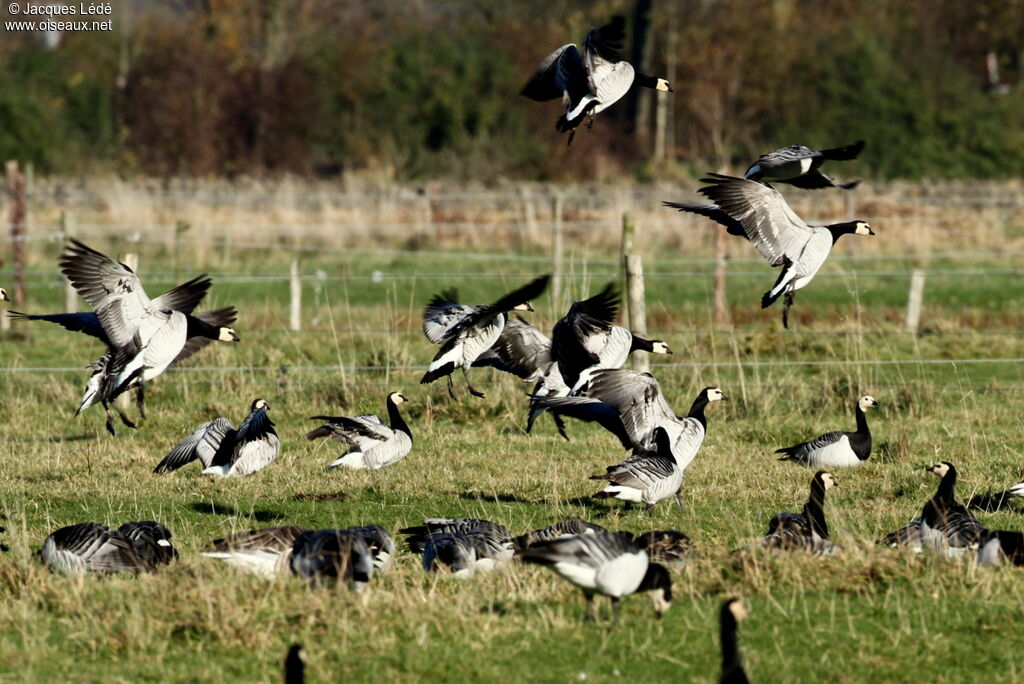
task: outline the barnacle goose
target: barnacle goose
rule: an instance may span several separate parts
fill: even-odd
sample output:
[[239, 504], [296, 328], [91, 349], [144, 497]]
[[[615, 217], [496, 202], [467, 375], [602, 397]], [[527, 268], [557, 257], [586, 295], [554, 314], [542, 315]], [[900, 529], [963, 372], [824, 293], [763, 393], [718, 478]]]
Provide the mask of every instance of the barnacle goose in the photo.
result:
[[862, 396], [855, 406], [857, 430], [853, 432], [836, 431], [823, 434], [810, 441], [779, 449], [775, 453], [787, 454], [779, 460], [786, 461], [793, 461], [805, 466], [819, 468], [843, 467], [860, 465], [870, 457], [872, 441], [865, 410], [878, 406], [877, 400], [870, 396]]
[[473, 307], [455, 302], [457, 294], [454, 290], [445, 291], [433, 298], [423, 310], [423, 330], [428, 339], [435, 344], [442, 344], [440, 351], [436, 354], [420, 382], [425, 385], [443, 377], [447, 378], [449, 394], [454, 398], [453, 385], [451, 375], [457, 368], [461, 368], [469, 391], [473, 396], [484, 397], [470, 383], [468, 371], [475, 361], [491, 347], [499, 337], [505, 325], [508, 312], [514, 310], [533, 310], [529, 302], [543, 294], [551, 276], [544, 275], [491, 304]]
[[618, 464], [607, 467], [606, 474], [591, 476], [590, 480], [606, 480], [609, 484], [595, 494], [594, 499], [614, 498], [633, 503], [644, 503], [650, 511], [659, 501], [672, 497], [682, 511], [683, 505], [680, 494], [685, 471], [678, 464], [673, 454], [671, 441], [667, 431], [659, 426], [655, 431], [656, 450], [652, 451], [635, 451], [632, 456]]
[[785, 512], [776, 515], [770, 520], [768, 532], [761, 542], [762, 547], [775, 550], [798, 550], [805, 551], [815, 556], [830, 556], [843, 549], [829, 540], [829, 531], [823, 508], [826, 492], [837, 484], [832, 475], [824, 470], [817, 472], [812, 479], [810, 486], [810, 494], [801, 514]]
[[739, 598], [731, 598], [723, 603], [720, 610], [720, 641], [722, 653], [722, 671], [719, 684], [747, 684], [749, 680], [743, 668], [742, 661], [738, 647], [738, 638], [737, 633], [738, 623], [746, 619], [750, 612]]
[[398, 462], [409, 453], [413, 445], [412, 433], [397, 407], [407, 399], [399, 392], [391, 392], [385, 399], [391, 426], [385, 425], [379, 417], [369, 414], [352, 417], [315, 416], [310, 419], [327, 422], [305, 435], [310, 440], [328, 436], [349, 446], [349, 450], [328, 465], [328, 469], [343, 467], [358, 469], [378, 470]]
[[652, 530], [637, 536], [636, 541], [638, 546], [646, 550], [651, 561], [664, 565], [675, 565], [684, 561], [686, 556], [690, 554], [693, 548], [692, 540], [682, 532], [671, 530]]
[[977, 549], [988, 531], [981, 524], [955, 497], [955, 487], [958, 474], [956, 469], [950, 462], [939, 462], [925, 469], [941, 479], [934, 496], [926, 502], [919, 517], [912, 520], [905, 526], [887, 535], [877, 543], [892, 546], [909, 546], [917, 552], [928, 548], [948, 557], [958, 557], [970, 550]]
[[808, 285], [826, 260], [835, 242], [844, 234], [875, 235], [868, 223], [858, 220], [822, 226], [811, 226], [795, 214], [778, 191], [765, 183], [716, 174], [711, 174], [700, 181], [711, 184], [698, 191], [714, 203], [709, 205], [683, 204], [664, 201], [665, 206], [705, 216], [726, 227], [728, 233], [747, 238], [770, 264], [783, 267], [773, 288], [764, 294], [761, 301], [762, 308], [766, 308], [784, 294], [783, 325], [788, 328], [788, 313], [796, 291]]
[[563, 382], [575, 391], [585, 377], [584, 372], [589, 369], [620, 368], [632, 352], [639, 350], [660, 354], [672, 354], [672, 350], [662, 340], [648, 340], [634, 334], [626, 328], [614, 324], [620, 305], [620, 295], [613, 283], [609, 283], [597, 294], [585, 300], [574, 302], [568, 313], [555, 324], [552, 333], [552, 355], [558, 366]]
[[514, 543], [515, 549], [520, 552], [538, 543], [573, 535], [589, 534], [606, 530], [602, 526], [579, 519], [571, 519], [557, 522], [547, 527], [533, 531], [515, 538]]
[[681, 475], [699, 451], [706, 433], [705, 408], [709, 403], [727, 399], [722, 390], [716, 387], [705, 387], [696, 397], [687, 416], [678, 418], [667, 404], [657, 380], [651, 374], [619, 369], [596, 370], [591, 376], [585, 390], [587, 396], [553, 397], [540, 397], [531, 400], [535, 407], [530, 419], [534, 419], [541, 409], [587, 421], [595, 421], [618, 437], [624, 448], [634, 450], [634, 454], [657, 452], [656, 433], [658, 427], [664, 428], [671, 445], [671, 454]]
[[986, 530], [979, 542], [977, 560], [979, 564], [988, 567], [996, 566], [1006, 562], [1015, 565], [1024, 565], [1024, 531]]
[[[107, 411], [107, 430], [113, 433], [113, 423], [107, 403], [126, 390], [158, 377], [181, 354], [189, 340], [201, 337], [228, 342], [237, 342], [238, 338], [233, 329], [225, 325], [214, 325], [189, 314], [210, 287], [209, 276], [201, 275], [153, 301], [146, 295], [139, 277], [128, 267], [72, 238], [62, 255], [59, 264], [62, 272], [81, 296], [92, 306], [108, 343], [108, 354], [92, 365], [94, 374], [90, 379], [76, 415], [99, 401]], [[71, 315], [57, 321], [72, 329], [95, 329], [92, 321]]]
[[655, 611], [658, 618], [670, 607], [672, 598], [672, 582], [666, 567], [650, 561], [647, 552], [638, 546], [631, 533], [598, 531], [593, 533], [561, 538], [535, 544], [524, 551], [520, 557], [526, 562], [550, 566], [558, 574], [581, 589], [587, 605], [586, 620], [595, 620], [593, 598], [596, 593], [608, 596], [612, 601], [614, 622], [618, 621], [621, 598], [639, 591], [652, 591]]
[[304, 684], [305, 680], [306, 651], [300, 644], [293, 644], [290, 647], [284, 662], [284, 680], [285, 684]]
[[1024, 497], [1024, 482], [1021, 482], [1006, 490], [995, 494], [979, 494], [972, 497], [967, 504], [968, 508], [973, 508], [990, 512], [993, 512], [1009, 508], [1011, 502], [1020, 497]]
[[269, 465], [280, 453], [280, 441], [274, 429], [274, 424], [266, 413], [270, 407], [264, 399], [257, 399], [252, 402], [249, 414], [235, 430], [227, 418], [219, 417], [200, 425], [194, 432], [177, 444], [155, 468], [154, 473], [160, 474], [174, 471], [198, 459], [203, 467], [202, 474], [220, 476], [244, 476], [254, 474]]
[[763, 155], [747, 169], [744, 175], [745, 179], [767, 182], [781, 182], [805, 189], [816, 189], [834, 187], [849, 190], [858, 186], [858, 181], [842, 184], [838, 184], [819, 169], [827, 160], [844, 161], [856, 159], [866, 144], [862, 139], [852, 144], [846, 146], [818, 151], [801, 145], [791, 145]]
[[105, 525], [93, 522], [80, 523], [58, 529], [47, 537], [39, 553], [42, 560], [52, 571], [64, 574], [81, 574], [87, 572], [152, 572], [160, 566], [169, 563], [177, 557], [177, 553], [170, 541], [171, 533], [165, 526], [154, 521], [127, 522], [115, 531]]
[[246, 572], [269, 579], [283, 575], [299, 576], [315, 586], [342, 579], [346, 580], [353, 589], [361, 591], [374, 573], [385, 573], [392, 566], [395, 547], [393, 539], [381, 526], [373, 525], [334, 529], [311, 530], [300, 526], [289, 525], [242, 532], [211, 542], [209, 551], [202, 552], [204, 556], [221, 560]]
[[491, 367], [514, 375], [525, 382], [537, 382], [543, 379], [552, 363], [551, 348], [551, 340], [528, 322], [517, 316], [508, 318], [498, 338], [493, 345], [474, 361], [473, 367]]
[[422, 562], [424, 570], [428, 572], [448, 569], [460, 578], [470, 577], [476, 570], [488, 571], [505, 567], [513, 558], [515, 551], [513, 536], [505, 526], [485, 520], [466, 518], [429, 518], [421, 525], [401, 529], [400, 533], [408, 535], [406, 541], [412, 551], [423, 555]]
[[575, 44], [568, 44], [558, 48], [543, 60], [536, 72], [520, 93], [538, 102], [561, 98], [567, 110], [557, 121], [556, 128], [562, 133], [571, 132], [567, 143], [571, 144], [576, 129], [588, 115], [592, 126], [594, 115], [610, 106], [623, 97], [634, 83], [654, 90], [673, 92], [667, 80], [635, 72], [633, 66], [621, 59], [620, 53], [625, 36], [625, 18], [616, 14], [608, 24], [599, 28], [591, 28], [584, 39], [582, 55]]

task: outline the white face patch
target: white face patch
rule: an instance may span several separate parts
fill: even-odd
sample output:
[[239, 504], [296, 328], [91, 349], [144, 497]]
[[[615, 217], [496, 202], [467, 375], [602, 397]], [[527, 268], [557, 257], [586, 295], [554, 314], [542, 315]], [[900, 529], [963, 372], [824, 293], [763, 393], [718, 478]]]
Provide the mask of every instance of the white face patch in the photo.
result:
[[0, 300], [6, 301], [10, 301], [9, 297], [5, 289], [1, 288], [0, 289]]
[[517, 304], [512, 310], [519, 311], [526, 311], [531, 312], [535, 310], [533, 308], [528, 302], [526, 303]]
[[667, 92], [671, 92], [672, 90], [667, 80], [662, 78], [659, 78], [656, 86], [656, 90]]
[[652, 592], [652, 598], [656, 614], [660, 616], [666, 612], [671, 606], [671, 601], [666, 599], [664, 590], [659, 589]]
[[830, 473], [824, 473], [822, 476], [822, 480], [825, 490], [827, 490], [833, 487], [837, 484], [834, 479]]
[[220, 330], [219, 339], [220, 341], [229, 342], [238, 341], [237, 335], [235, 333], [232, 328], [222, 327]]
[[721, 389], [717, 388], [713, 388], [708, 391], [708, 401], [716, 401], [725, 400], [726, 397]]
[[402, 403], [406, 400], [400, 393], [396, 392], [390, 395], [393, 403], [398, 404]]
[[855, 234], [864, 235], [873, 235], [873, 231], [871, 229], [869, 224], [865, 222], [857, 221], [855, 229]]
[[739, 622], [745, 619], [749, 616], [749, 611], [740, 599], [730, 602], [729, 609], [730, 612], [738, 623]]
[[869, 408], [875, 407], [877, 406], [877, 402], [873, 397], [869, 396], [863, 396], [858, 403], [859, 407], [863, 412]]
[[673, 353], [666, 343], [658, 341], [653, 344], [652, 349], [652, 353], [665, 354], [671, 354]]
[[948, 466], [944, 463], [940, 463], [933, 465], [930, 469], [932, 473], [941, 478], [947, 474], [949, 470]]
[[269, 409], [269, 405], [266, 401], [262, 399], [258, 399], [255, 404], [255, 409]]

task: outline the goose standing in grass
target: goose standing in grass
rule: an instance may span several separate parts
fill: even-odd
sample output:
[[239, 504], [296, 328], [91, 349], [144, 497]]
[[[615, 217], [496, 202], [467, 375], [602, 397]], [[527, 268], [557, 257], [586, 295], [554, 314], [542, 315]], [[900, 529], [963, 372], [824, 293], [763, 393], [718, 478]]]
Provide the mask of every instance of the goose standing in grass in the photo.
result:
[[529, 302], [543, 294], [551, 276], [544, 275], [489, 305], [471, 307], [454, 301], [458, 294], [453, 291], [445, 291], [432, 299], [424, 310], [423, 330], [429, 341], [443, 345], [430, 364], [427, 371], [421, 380], [421, 384], [429, 384], [442, 377], [447, 377], [449, 394], [454, 398], [453, 385], [451, 375], [457, 368], [461, 368], [469, 391], [473, 396], [482, 397], [486, 396], [474, 388], [469, 379], [469, 367], [498, 340], [505, 325], [508, 312], [514, 310], [533, 311]]
[[877, 402], [872, 396], [862, 396], [855, 406], [855, 413], [857, 428], [856, 432], [846, 432], [836, 431], [823, 434], [810, 441], [779, 449], [774, 452], [785, 454], [781, 461], [793, 461], [805, 466], [817, 468], [827, 468], [856, 466], [863, 463], [870, 457], [872, 440], [866, 417], [866, 410], [879, 406]]
[[218, 476], [244, 476], [254, 474], [269, 465], [280, 453], [280, 440], [267, 413], [270, 407], [264, 399], [257, 399], [252, 402], [249, 414], [235, 430], [228, 418], [220, 417], [200, 425], [193, 433], [177, 444], [155, 468], [154, 473], [160, 474], [172, 472], [198, 459], [203, 467], [202, 474]]
[[924, 505], [920, 516], [912, 520], [908, 524], [879, 540], [878, 544], [892, 546], [909, 546], [916, 551], [930, 549], [948, 557], [958, 557], [970, 550], [976, 550], [988, 532], [975, 517], [955, 499], [955, 488], [958, 475], [956, 468], [950, 462], [939, 462], [925, 469], [941, 479], [935, 495]]
[[788, 314], [796, 292], [809, 284], [828, 257], [835, 242], [845, 234], [875, 235], [868, 223], [858, 220], [822, 226], [811, 226], [795, 214], [778, 191], [765, 183], [715, 174], [700, 180], [711, 185], [699, 189], [700, 193], [712, 201], [710, 205], [685, 204], [665, 202], [665, 206], [705, 216], [726, 227], [729, 234], [745, 237], [772, 266], [782, 266], [774, 287], [764, 294], [761, 301], [762, 309], [770, 306], [781, 296], [785, 297], [783, 324], [788, 328]]
[[678, 507], [682, 510], [681, 491], [684, 473], [673, 455], [672, 446], [668, 433], [664, 428], [658, 427], [655, 431], [656, 448], [653, 452], [643, 451], [635, 451], [631, 457], [618, 464], [608, 467], [606, 474], [591, 476], [590, 480], [605, 480], [609, 483], [593, 497], [598, 499], [615, 498], [635, 504], [643, 502], [650, 511], [660, 501], [673, 496]]
[[316, 585], [340, 579], [346, 579], [355, 591], [361, 591], [374, 573], [386, 573], [392, 565], [395, 548], [393, 538], [381, 527], [376, 525], [358, 526], [341, 529], [312, 530], [299, 526], [288, 525], [242, 532], [211, 542], [210, 548], [202, 555], [220, 560], [243, 571], [268, 579], [283, 575], [299, 576]]
[[823, 508], [826, 492], [837, 484], [832, 475], [824, 470], [817, 472], [812, 479], [810, 486], [810, 494], [801, 514], [785, 512], [776, 515], [770, 520], [768, 532], [761, 542], [762, 547], [774, 550], [799, 550], [808, 552], [815, 556], [829, 556], [842, 549], [829, 540], [829, 530], [825, 517]]
[[722, 653], [722, 671], [719, 684], [745, 684], [749, 681], [743, 667], [738, 647], [738, 624], [748, 617], [749, 612], [743, 602], [737, 598], [733, 598], [724, 602], [720, 610], [720, 641]]
[[391, 392], [386, 399], [390, 426], [384, 424], [378, 416], [369, 414], [352, 417], [315, 416], [310, 419], [327, 422], [305, 435], [311, 441], [326, 436], [350, 446], [349, 450], [328, 465], [328, 469], [343, 467], [357, 469], [367, 469], [375, 471], [398, 462], [411, 451], [413, 444], [412, 434], [398, 407], [407, 400], [400, 392]]
[[658, 449], [656, 434], [658, 427], [663, 428], [671, 446], [671, 452], [681, 476], [701, 448], [706, 432], [705, 408], [710, 403], [727, 399], [718, 387], [705, 387], [696, 397], [687, 416], [678, 418], [667, 404], [657, 380], [650, 374], [627, 370], [597, 370], [592, 375], [585, 390], [587, 396], [547, 397], [534, 398], [528, 432], [540, 408], [589, 422], [595, 421], [618, 437], [624, 448], [634, 450], [634, 455], [656, 453]]
[[177, 557], [177, 553], [170, 543], [170, 532], [161, 524], [151, 521], [133, 523], [127, 523], [117, 530], [112, 530], [105, 525], [93, 522], [81, 523], [60, 528], [47, 537], [39, 554], [42, 560], [52, 571], [64, 574], [81, 574], [87, 572], [151, 572]]
[[599, 531], [606, 531], [602, 526], [579, 519], [571, 519], [557, 522], [547, 527], [533, 531], [515, 538], [514, 543], [516, 550], [520, 552], [538, 543], [569, 536], [575, 536], [585, 534], [592, 534]]
[[866, 144], [862, 139], [850, 145], [818, 151], [801, 145], [791, 145], [763, 155], [746, 170], [744, 178], [768, 183], [781, 182], [805, 189], [817, 189], [833, 187], [849, 190], [857, 186], [859, 181], [843, 184], [839, 184], [820, 170], [825, 161], [846, 161], [856, 159]]
[[584, 39], [582, 55], [575, 44], [563, 45], [546, 57], [520, 93], [536, 102], [561, 98], [567, 110], [557, 121], [556, 127], [561, 133], [569, 132], [568, 144], [572, 142], [577, 127], [588, 117], [591, 126], [595, 115], [613, 104], [624, 96], [634, 83], [657, 91], [672, 92], [671, 86], [665, 79], [637, 73], [631, 64], [621, 59], [620, 53], [625, 37], [625, 18], [616, 14], [608, 24], [599, 28], [591, 28]]
[[515, 554], [514, 538], [505, 526], [485, 520], [466, 518], [430, 518], [425, 520], [423, 525], [404, 528], [399, 532], [408, 535], [406, 541], [412, 551], [423, 554], [422, 562], [425, 571], [429, 572], [447, 568], [460, 578], [469, 577], [477, 570], [488, 571], [505, 567]]
[[647, 552], [639, 547], [630, 533], [599, 531], [593, 533], [561, 538], [535, 544], [523, 552], [520, 557], [525, 562], [547, 565], [561, 576], [581, 589], [587, 602], [586, 619], [591, 622], [595, 619], [593, 598], [596, 593], [610, 597], [613, 607], [613, 622], [618, 622], [621, 598], [640, 591], [653, 591], [655, 612], [658, 618], [670, 607], [672, 599], [672, 583], [668, 572], [664, 566], [650, 562]]

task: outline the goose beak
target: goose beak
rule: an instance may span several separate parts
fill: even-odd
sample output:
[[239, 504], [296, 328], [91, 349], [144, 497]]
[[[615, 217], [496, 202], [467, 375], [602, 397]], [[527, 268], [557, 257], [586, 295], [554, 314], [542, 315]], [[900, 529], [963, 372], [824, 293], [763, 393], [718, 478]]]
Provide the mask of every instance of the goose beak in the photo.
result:
[[5, 289], [0, 288], [0, 300], [5, 301], [10, 301], [10, 299]]
[[529, 312], [533, 312], [535, 311], [530, 302], [524, 302], [525, 310]]

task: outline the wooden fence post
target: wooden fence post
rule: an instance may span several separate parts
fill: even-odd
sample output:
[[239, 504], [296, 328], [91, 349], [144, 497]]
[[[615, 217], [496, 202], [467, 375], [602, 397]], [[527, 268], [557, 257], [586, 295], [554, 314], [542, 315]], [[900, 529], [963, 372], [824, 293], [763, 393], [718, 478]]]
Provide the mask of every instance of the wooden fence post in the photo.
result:
[[923, 294], [925, 282], [925, 272], [920, 269], [915, 269], [912, 273], [910, 287], [908, 297], [908, 302], [906, 316], [906, 331], [913, 334], [918, 332], [923, 301]]
[[[642, 256], [637, 254], [628, 254], [625, 261], [629, 324], [630, 329], [633, 334], [647, 337], [645, 302], [645, 289]], [[647, 352], [637, 351], [632, 354], [632, 365], [634, 370], [644, 372], [649, 371], [649, 361]]]
[[[66, 244], [69, 239], [73, 237], [74, 233], [74, 222], [71, 213], [65, 209], [62, 209], [60, 217], [60, 222], [62, 242]], [[77, 311], [78, 305], [78, 296], [75, 289], [69, 280], [66, 280], [64, 290], [64, 310], [68, 313], [73, 313]]]
[[6, 164], [6, 176], [10, 201], [10, 225], [12, 256], [12, 263], [14, 279], [12, 296], [15, 305], [22, 307], [25, 303], [25, 284], [24, 279], [25, 257], [25, 224], [26, 218], [25, 183], [23, 176], [19, 171], [17, 160], [9, 160]]
[[302, 294], [301, 279], [299, 273], [299, 260], [296, 258], [291, 261], [290, 276], [290, 312], [289, 327], [291, 331], [301, 331], [301, 300]]
[[714, 283], [714, 290], [713, 313], [715, 326], [728, 326], [730, 322], [727, 300], [726, 256], [727, 242], [727, 234], [725, 230], [716, 229], [716, 259]]
[[553, 257], [551, 287], [552, 292], [551, 301], [556, 315], [562, 311], [561, 301], [562, 291], [563, 256], [564, 244], [562, 219], [563, 205], [563, 198], [560, 192], [554, 196], [553, 205]]

